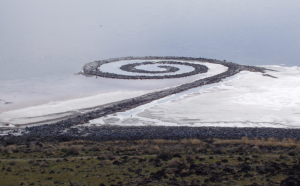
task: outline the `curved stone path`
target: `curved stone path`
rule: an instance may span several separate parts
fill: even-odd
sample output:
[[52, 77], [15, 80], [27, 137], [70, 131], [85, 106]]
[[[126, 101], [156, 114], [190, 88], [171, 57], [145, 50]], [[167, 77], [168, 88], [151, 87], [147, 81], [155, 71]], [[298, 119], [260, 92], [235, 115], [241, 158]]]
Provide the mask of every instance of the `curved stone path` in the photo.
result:
[[158, 74], [175, 72], [179, 70], [178, 68], [170, 66], [161, 66], [167, 70], [163, 71], [150, 71], [138, 69], [134, 68], [137, 66], [153, 64], [172, 65], [181, 65], [188, 66], [194, 68], [194, 70], [189, 72], [177, 74], [169, 75], [159, 75], [155, 76], [141, 75], [130, 75], [118, 74], [107, 72], [105, 72], [101, 71], [101, 65], [103, 65], [112, 62], [102, 63], [98, 63], [100, 64], [91, 70], [87, 70], [84, 68], [83, 70], [85, 74], [94, 75], [107, 78], [122, 79], [164, 79], [177, 78], [186, 77], [198, 74], [205, 73], [209, 70], [206, 66], [200, 64], [196, 64], [184, 62], [168, 61], [153, 62], [145, 61], [147, 62], [138, 63], [134, 63], [121, 66], [120, 69], [128, 72], [139, 73], [145, 73]]

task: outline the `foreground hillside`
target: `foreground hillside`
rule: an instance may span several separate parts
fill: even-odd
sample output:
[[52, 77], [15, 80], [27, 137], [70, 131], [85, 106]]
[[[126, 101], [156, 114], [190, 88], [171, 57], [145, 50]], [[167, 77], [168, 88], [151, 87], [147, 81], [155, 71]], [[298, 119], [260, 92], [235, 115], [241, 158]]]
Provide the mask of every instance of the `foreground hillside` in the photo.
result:
[[226, 140], [212, 139], [200, 140], [196, 139], [172, 140], [165, 140], [159, 139], [153, 140], [97, 142], [83, 141], [57, 142], [32, 142], [26, 145], [12, 145], [0, 148], [1, 155], [0, 169], [0, 179], [1, 185], [121, 185], [269, 185], [300, 185], [300, 180], [298, 176], [300, 172], [299, 157], [300, 149], [300, 142], [292, 139], [277, 140], [273, 138], [265, 139], [252, 139], [245, 138], [238, 140]]

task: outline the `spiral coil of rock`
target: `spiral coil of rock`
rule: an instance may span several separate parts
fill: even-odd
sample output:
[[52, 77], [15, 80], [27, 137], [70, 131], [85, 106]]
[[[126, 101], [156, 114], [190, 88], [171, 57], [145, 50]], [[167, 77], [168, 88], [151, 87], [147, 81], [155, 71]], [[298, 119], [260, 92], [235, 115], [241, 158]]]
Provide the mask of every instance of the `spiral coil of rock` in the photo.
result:
[[[124, 79], [164, 79], [177, 78], [186, 77], [198, 74], [205, 73], [209, 70], [208, 69], [207, 67], [201, 64], [190, 63], [186, 62], [170, 61], [161, 61], [155, 62], [147, 61], [139, 63], [132, 63], [126, 64], [121, 66], [120, 69], [126, 72], [137, 73], [143, 73], [141, 74], [135, 75], [137, 74], [132, 75], [118, 74], [110, 72], [106, 72], [101, 70], [101, 66], [106, 64], [111, 62], [99, 61], [101, 62], [98, 62], [98, 66], [94, 66], [89, 69], [87, 65], [83, 72], [86, 74], [94, 75], [107, 78]], [[155, 65], [153, 64], [157, 65], [158, 64], [162, 64], [157, 68], [163, 68], [166, 70], [154, 71], [140, 69], [135, 68], [143, 65]], [[173, 73], [178, 71], [181, 70], [177, 67], [172, 66], [172, 65], [183, 66], [191, 67], [194, 69], [192, 70], [187, 72], [175, 74]], [[152, 76], [146, 75], [148, 74], [163, 74], [161, 75], [156, 75]], [[113, 62], [120, 61], [118, 60], [114, 61], [116, 60], [112, 61]]]

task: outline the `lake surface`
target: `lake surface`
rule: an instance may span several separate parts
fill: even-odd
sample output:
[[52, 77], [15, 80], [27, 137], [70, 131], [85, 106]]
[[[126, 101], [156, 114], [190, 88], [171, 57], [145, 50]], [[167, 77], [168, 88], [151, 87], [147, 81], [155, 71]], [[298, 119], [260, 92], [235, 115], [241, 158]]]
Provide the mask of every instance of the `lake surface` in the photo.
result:
[[55, 1], [48, 1], [32, 0], [28, 1], [16, 0], [8, 1], [0, 0], [0, 65], [1, 69], [0, 80], [8, 80], [70, 75], [79, 71], [84, 63], [102, 59], [127, 56], [179, 56], [202, 57], [231, 61], [239, 64], [260, 65], [275, 65], [284, 64], [288, 66], [299, 66], [300, 62], [300, 1], [267, 0], [263, 1], [255, 0], [218, 0], [214, 1], [206, 0], [175, 1], [171, 0], [160, 1], [156, 0], [146, 1], [133, 0], [123, 1], [90, 1], [86, 2], [73, 0]]
[[[135, 81], [79, 76], [74, 76], [85, 63], [110, 58], [129, 56], [179, 56], [200, 57], [231, 61], [239, 64], [262, 65], [300, 66], [300, 1], [290, 1], [268, 0], [264, 1], [252, 0], [219, 0], [215, 1], [205, 0], [198, 1], [192, 0], [187, 2], [171, 0], [160, 1], [156, 0], [148, 1], [130, 0], [117, 2], [93, 0], [86, 2], [74, 0], [52, 1], [28, 0], [30, 1], [14, 0], [10, 1], [0, 0], [0, 113], [10, 110], [45, 104], [50, 104], [57, 101], [75, 99], [104, 93], [126, 91], [151, 91], [177, 85], [190, 80], [195, 80], [196, 76], [176, 79]], [[111, 72], [113, 66], [102, 66]], [[148, 70], [157, 69], [157, 66], [148, 66]]]

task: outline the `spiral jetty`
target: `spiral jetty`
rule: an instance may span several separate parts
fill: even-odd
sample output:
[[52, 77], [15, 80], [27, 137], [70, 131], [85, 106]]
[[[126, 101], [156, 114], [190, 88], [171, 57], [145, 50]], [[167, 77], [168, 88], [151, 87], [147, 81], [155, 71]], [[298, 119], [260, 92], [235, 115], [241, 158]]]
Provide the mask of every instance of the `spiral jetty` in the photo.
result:
[[[181, 62], [176, 62], [176, 60], [182, 60], [190, 62], [204, 62], [222, 65], [228, 67], [227, 71], [216, 75], [184, 84], [164, 90], [157, 91], [133, 98], [116, 102], [86, 113], [73, 116], [69, 118], [54, 123], [37, 126], [26, 127], [25, 129], [15, 129], [12, 133], [21, 130], [21, 135], [17, 136], [11, 134], [0, 137], [0, 143], [5, 145], [14, 144], [25, 144], [32, 141], [64, 141], [79, 140], [100, 141], [123, 140], [156, 139], [171, 139], [194, 138], [202, 139], [209, 138], [238, 139], [246, 136], [250, 138], [257, 137], [273, 137], [281, 139], [287, 137], [300, 139], [300, 129], [259, 128], [243, 128], [221, 127], [185, 127], [180, 126], [176, 127], [156, 126], [113, 126], [107, 125], [103, 126], [83, 127], [75, 126], [87, 123], [91, 120], [119, 112], [125, 111], [164, 97], [198, 87], [209, 84], [217, 83], [226, 78], [234, 75], [242, 71], [248, 71], [265, 73], [266, 68], [241, 65], [231, 62], [222, 61], [214, 59], [169, 56], [165, 57], [156, 56], [136, 57], [129, 57], [115, 58], [88, 63], [83, 66], [82, 74], [88, 76], [98, 76], [108, 78], [135, 79], [151, 79], [178, 78], [207, 72], [208, 68], [200, 64]], [[121, 61], [122, 60], [145, 60], [145, 62], [140, 64], [130, 64], [122, 66], [123, 70], [131, 72], [154, 73], [165, 73], [178, 71], [177, 67], [172, 67], [172, 64], [191, 65], [195, 70], [187, 73], [171, 75], [157, 76], [132, 76], [103, 72], [99, 68], [101, 65], [113, 62]], [[153, 63], [146, 60], [163, 60], [159, 62], [165, 70], [163, 71], [146, 72], [135, 68], [137, 66]], [[2, 131], [7, 130], [3, 128]]]

